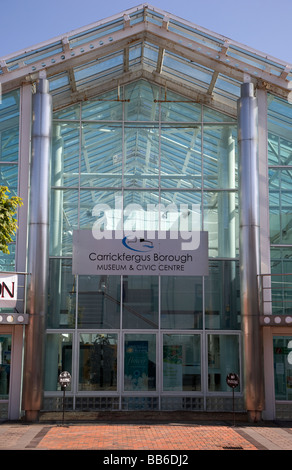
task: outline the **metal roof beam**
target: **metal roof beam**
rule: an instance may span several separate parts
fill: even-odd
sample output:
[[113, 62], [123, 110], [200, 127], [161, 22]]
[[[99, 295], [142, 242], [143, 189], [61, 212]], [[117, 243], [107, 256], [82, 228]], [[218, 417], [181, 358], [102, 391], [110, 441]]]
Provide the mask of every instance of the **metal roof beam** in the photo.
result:
[[256, 80], [260, 79], [276, 92], [280, 89], [282, 94], [287, 93], [289, 81], [284, 78], [290, 72], [290, 66], [278, 77], [258, 67], [253, 66], [230, 56], [226, 57], [226, 48], [229, 43], [224, 44], [221, 53], [205, 45], [168, 29], [166, 19], [163, 23], [165, 27], [161, 27], [148, 21], [137, 23], [130, 27], [128, 20], [125, 20], [125, 28], [110, 35], [106, 35], [75, 48], [68, 47], [68, 37], [63, 39], [63, 53], [55, 54], [46, 60], [42, 59], [31, 64], [23, 65], [19, 63], [17, 68], [2, 74], [1, 79], [3, 91], [8, 87], [20, 85], [23, 80], [34, 80], [37, 72], [46, 68], [48, 77], [63, 72], [69, 67], [74, 67], [85, 64], [101, 56], [126, 47], [138, 40], [144, 39], [183, 57], [188, 60], [195, 62], [217, 72], [231, 77], [242, 82], [246, 72]]
[[158, 28], [154, 25], [149, 23], [147, 29], [146, 36], [146, 40], [167, 50], [183, 57], [188, 60], [195, 62], [208, 68], [233, 78], [243, 83], [244, 77], [247, 73], [256, 80], [261, 80], [268, 84], [276, 90], [278, 88], [287, 93], [288, 89], [289, 82], [281, 77], [278, 77], [261, 69], [243, 62], [230, 56], [227, 58], [225, 54], [220, 54], [215, 50], [207, 46], [198, 43], [188, 38], [183, 38], [179, 35], [171, 31], [163, 32], [161, 28]]

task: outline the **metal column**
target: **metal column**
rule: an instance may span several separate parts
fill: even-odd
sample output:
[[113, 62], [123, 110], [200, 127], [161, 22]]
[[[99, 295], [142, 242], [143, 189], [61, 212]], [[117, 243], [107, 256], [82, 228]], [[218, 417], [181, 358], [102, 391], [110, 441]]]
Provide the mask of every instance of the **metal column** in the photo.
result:
[[43, 368], [45, 319], [47, 299], [48, 275], [48, 236], [49, 214], [49, 196], [50, 152], [52, 117], [52, 101], [49, 91], [49, 83], [45, 77], [40, 76], [36, 85], [36, 92], [33, 96], [31, 173], [30, 186], [30, 207], [28, 255], [28, 298], [27, 309], [30, 316], [30, 320], [26, 330], [25, 345], [23, 404], [26, 421], [37, 421], [42, 406], [44, 366]]
[[257, 129], [258, 125], [257, 118], [257, 103], [254, 93], [253, 83], [244, 83], [241, 87], [241, 97], [238, 102], [238, 132], [239, 154], [240, 204], [240, 262], [241, 284], [241, 301], [242, 323], [244, 335], [244, 355], [246, 407], [251, 421], [260, 421], [264, 403], [263, 372], [263, 361], [262, 340], [259, 319], [258, 289], [257, 278], [260, 264], [259, 237], [259, 193], [257, 143]]

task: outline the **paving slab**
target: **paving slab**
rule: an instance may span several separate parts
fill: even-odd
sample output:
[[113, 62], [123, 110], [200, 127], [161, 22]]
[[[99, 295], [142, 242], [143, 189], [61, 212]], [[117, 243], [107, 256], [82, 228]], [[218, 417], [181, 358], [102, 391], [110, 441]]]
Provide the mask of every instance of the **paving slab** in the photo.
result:
[[121, 451], [129, 453], [144, 451], [145, 455], [161, 452], [167, 455], [178, 455], [184, 452], [186, 456], [197, 450], [244, 451], [292, 450], [292, 424], [260, 424], [255, 425], [242, 423], [201, 421], [191, 422], [179, 422], [155, 423], [151, 422], [129, 423], [120, 422], [102, 423], [78, 423], [64, 421], [60, 423], [42, 423], [34, 424], [12, 423], [0, 423], [0, 450], [15, 451], [94, 451], [106, 452], [110, 451], [112, 456]]

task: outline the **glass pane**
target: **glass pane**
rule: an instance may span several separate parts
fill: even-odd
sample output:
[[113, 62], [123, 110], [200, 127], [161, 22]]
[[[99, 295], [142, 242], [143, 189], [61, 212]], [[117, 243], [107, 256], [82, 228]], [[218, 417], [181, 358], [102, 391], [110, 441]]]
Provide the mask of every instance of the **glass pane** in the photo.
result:
[[218, 111], [206, 106], [203, 106], [203, 118], [204, 122], [220, 123], [225, 122], [236, 122], [236, 119], [233, 118], [225, 114], [223, 114]]
[[[0, 95], [0, 162], [18, 162], [19, 137], [19, 91], [17, 90], [10, 93]], [[1, 183], [7, 186], [7, 184]]]
[[0, 186], [7, 186], [10, 192], [9, 197], [16, 196], [18, 196], [18, 165], [16, 164], [8, 165], [4, 164], [0, 164]]
[[105, 57], [100, 60], [92, 61], [84, 65], [74, 68], [74, 72], [76, 83], [77, 89], [84, 88], [91, 85], [94, 80], [104, 79], [108, 78], [109, 74], [114, 70], [115, 74], [123, 71], [123, 53], [119, 51], [111, 54]]
[[67, 122], [55, 122], [53, 128], [52, 151], [51, 180], [52, 186], [73, 186], [78, 187], [79, 179], [79, 154], [80, 128], [79, 123]]
[[[19, 128], [17, 124], [16, 127], [6, 129], [3, 123], [0, 122], [0, 162], [18, 162], [19, 133]], [[1, 133], [1, 127], [4, 127], [4, 129]], [[0, 105], [0, 111], [1, 109], [1, 103]], [[17, 122], [18, 125], [18, 121]]]
[[189, 191], [161, 191], [160, 198], [160, 212], [161, 226], [170, 231], [184, 231], [201, 230], [202, 224], [202, 205], [201, 192]]
[[202, 288], [202, 277], [187, 277], [189, 276], [175, 277], [168, 276], [166, 277], [161, 277], [161, 327], [168, 329], [195, 329], [202, 328], [203, 295]]
[[8, 334], [6, 335], [1, 334], [0, 337], [0, 399], [8, 399], [10, 384], [10, 378], [11, 356], [11, 346], [12, 342], [11, 335]]
[[80, 116], [80, 105], [78, 102], [78, 104], [67, 107], [58, 111], [55, 111], [53, 115], [53, 119], [73, 120], [78, 120], [79, 122]]
[[122, 203], [121, 192], [113, 190], [103, 191], [82, 189], [80, 192], [80, 220], [79, 225], [81, 229], [95, 229], [98, 233], [104, 230], [109, 230], [111, 231], [116, 229], [120, 230], [122, 222]]
[[120, 328], [120, 276], [79, 276], [78, 283], [78, 328]]
[[125, 127], [125, 164], [124, 183], [125, 187], [146, 188], [152, 187], [155, 188], [159, 186], [159, 139], [158, 128], [143, 124], [133, 125]]
[[201, 390], [201, 368], [200, 345], [200, 335], [164, 335], [163, 344], [163, 391], [197, 391]]
[[[225, 391], [230, 391], [230, 387], [226, 384], [226, 378], [229, 373], [235, 373], [240, 376], [239, 363], [239, 336], [235, 335], [208, 335], [208, 390], [212, 392]], [[240, 391], [239, 387], [234, 391]]]
[[209, 266], [209, 276], [205, 276], [205, 323], [206, 329], [240, 329], [240, 323], [241, 319], [240, 314], [240, 291], [239, 268], [237, 261], [210, 261]]
[[292, 121], [292, 108], [291, 103], [269, 94], [268, 109], [268, 128], [269, 132], [268, 143], [268, 156], [270, 165], [291, 165], [291, 155], [292, 141], [291, 137]]
[[272, 303], [272, 314], [277, 315], [277, 314], [284, 315], [291, 315], [292, 309], [292, 247], [288, 248], [271, 248], [271, 281]]
[[282, 337], [278, 336], [273, 338], [274, 358], [275, 387], [275, 396], [276, 400], [292, 400], [292, 337], [290, 336]]
[[163, 62], [163, 68], [165, 72], [174, 76], [178, 81], [179, 79], [182, 87], [183, 79], [188, 86], [190, 82], [195, 84], [197, 89], [198, 87], [200, 91], [207, 91], [207, 90], [212, 78], [212, 70], [208, 69], [207, 68], [192, 61], [183, 59], [179, 56], [171, 53], [167, 51], [165, 51]]
[[0, 271], [14, 271], [15, 269], [15, 254], [16, 246], [14, 242], [10, 244], [9, 243], [8, 249], [9, 247], [9, 254], [1, 253], [0, 260]]
[[89, 100], [82, 103], [82, 120], [93, 120], [98, 121], [102, 120], [107, 121], [113, 121], [122, 120], [123, 102], [118, 100], [123, 98], [122, 94], [118, 96], [118, 91], [119, 90], [115, 89], [107, 93], [99, 96], [95, 99]]
[[156, 389], [156, 339], [155, 335], [133, 334], [126, 334], [124, 348], [125, 353], [124, 364], [124, 391], [151, 391]]
[[50, 259], [49, 268], [49, 291], [48, 304], [47, 327], [50, 328], [75, 328], [76, 297], [76, 278], [72, 274], [72, 263], [71, 259]]
[[123, 276], [123, 328], [139, 329], [146, 328], [158, 328], [158, 277], [150, 276]]
[[269, 132], [268, 137], [268, 160], [270, 165], [292, 165], [292, 141], [290, 140], [284, 139], [279, 136]]
[[287, 168], [286, 170], [274, 169], [270, 169], [269, 174], [269, 195], [270, 217], [270, 241], [274, 244], [292, 244], [292, 232], [291, 228], [292, 224], [292, 169]]
[[208, 231], [209, 237], [209, 257], [222, 257], [235, 258], [239, 252], [239, 231], [238, 208], [238, 195], [234, 192], [206, 192], [204, 195], [204, 230]]
[[[67, 371], [72, 375], [72, 341], [73, 335], [65, 333], [61, 333], [59, 334], [48, 334], [46, 338], [45, 372], [45, 391], [60, 391], [61, 387], [59, 383], [59, 376], [62, 371]], [[70, 391], [71, 389], [72, 383], [66, 390]]]
[[157, 121], [159, 117], [159, 105], [155, 100], [159, 100], [159, 87], [148, 82], [143, 80], [141, 80], [128, 85], [125, 88], [125, 121]]
[[88, 123], [82, 125], [82, 150], [80, 182], [81, 186], [96, 187], [121, 187], [122, 181], [122, 128], [106, 124]]
[[163, 89], [161, 95], [161, 122], [172, 122], [201, 122], [201, 104], [192, 102], [187, 99], [168, 90], [167, 89], [166, 95]]
[[236, 127], [224, 126], [210, 126], [204, 125], [203, 155], [204, 177], [204, 187], [207, 189], [232, 189], [236, 188], [238, 183], [237, 162], [237, 136]]
[[152, 191], [136, 191], [124, 190], [124, 197], [123, 214], [124, 218], [123, 223], [124, 230], [130, 232], [139, 231], [143, 232], [143, 235], [147, 236], [143, 231], [158, 230], [159, 226], [159, 192], [154, 190]]
[[73, 238], [73, 230], [78, 229], [78, 190], [61, 189], [57, 189], [51, 191], [50, 230], [50, 254], [57, 256], [65, 256], [72, 253], [73, 245], [72, 246]]
[[161, 187], [174, 188], [187, 189], [201, 187], [202, 183], [201, 152], [201, 126], [197, 125], [196, 127], [190, 128], [163, 126], [161, 130]]
[[79, 391], [117, 391], [117, 335], [113, 334], [84, 334], [80, 334], [79, 357]]

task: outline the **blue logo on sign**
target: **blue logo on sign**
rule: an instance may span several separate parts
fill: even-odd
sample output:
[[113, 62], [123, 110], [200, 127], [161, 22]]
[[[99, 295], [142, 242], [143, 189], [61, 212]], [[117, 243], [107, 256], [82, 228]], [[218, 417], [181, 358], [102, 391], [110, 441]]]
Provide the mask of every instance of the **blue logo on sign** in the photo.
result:
[[123, 238], [122, 242], [125, 247], [133, 251], [140, 252], [146, 252], [151, 251], [152, 248], [153, 250], [153, 242], [148, 240], [146, 240], [143, 238], [138, 238], [136, 237], [132, 238], [129, 236], [127, 236]]

